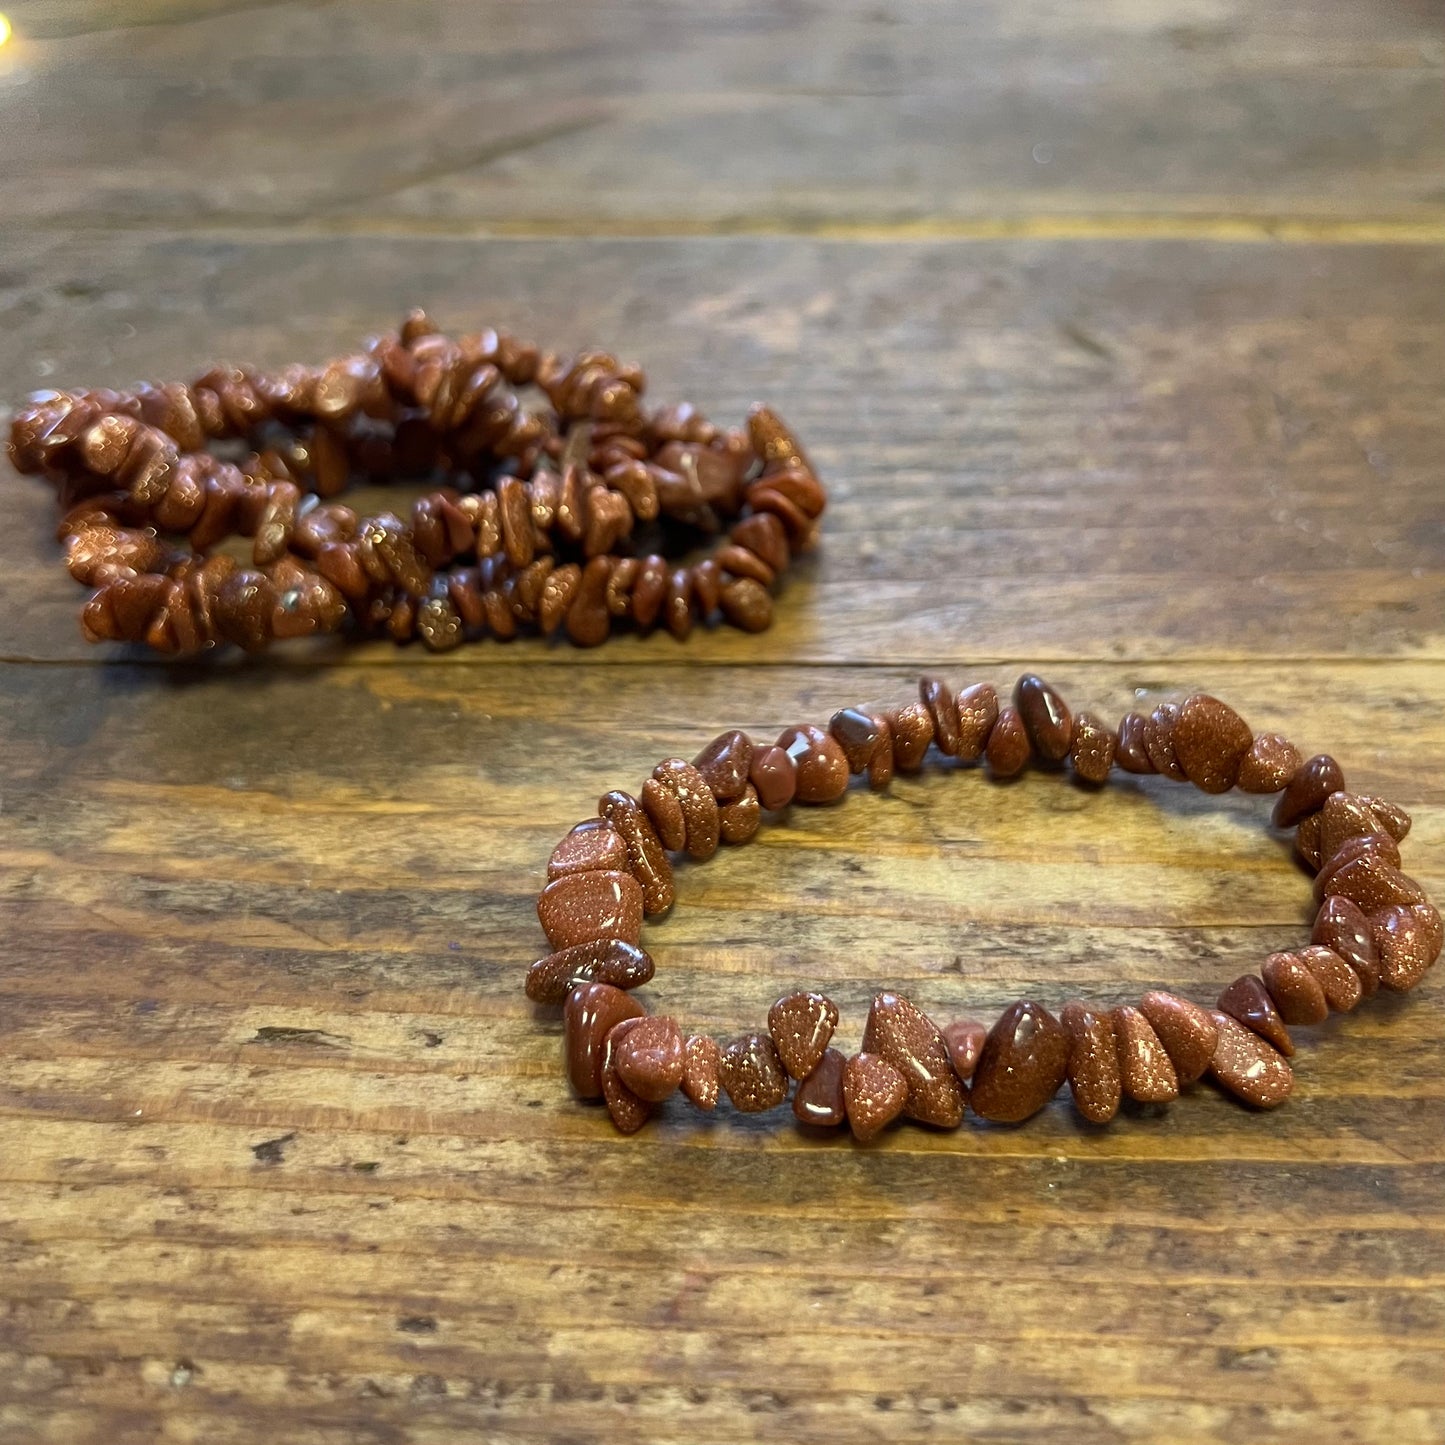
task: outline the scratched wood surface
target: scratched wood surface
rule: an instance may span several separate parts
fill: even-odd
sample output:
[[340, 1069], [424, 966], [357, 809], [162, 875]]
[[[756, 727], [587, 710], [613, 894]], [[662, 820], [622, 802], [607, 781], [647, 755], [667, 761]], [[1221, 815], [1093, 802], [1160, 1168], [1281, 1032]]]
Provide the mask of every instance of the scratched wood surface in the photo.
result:
[[[423, 301], [450, 328], [509, 325], [559, 348], [598, 341], [644, 362], [658, 397], [690, 398], [724, 421], [765, 397], [797, 426], [833, 490], [821, 549], [789, 577], [770, 633], [616, 639], [595, 653], [527, 641], [429, 657], [379, 644], [185, 668], [82, 644], [43, 485], [4, 473], [0, 585], [0, 1442], [444, 1445], [462, 1441], [1332, 1441], [1432, 1445], [1445, 1436], [1445, 1121], [1439, 980], [1303, 1035], [1296, 1096], [1276, 1115], [1249, 1116], [1209, 1089], [1091, 1132], [1062, 1099], [1021, 1129], [894, 1130], [869, 1150], [799, 1136], [780, 1116], [699, 1118], [672, 1104], [630, 1141], [565, 1096], [556, 1018], [525, 1003], [519, 980], [541, 942], [532, 906], [549, 847], [598, 796], [733, 724], [760, 734], [853, 700], [905, 698], [920, 667], [1003, 683], [1029, 665], [1100, 710], [1203, 685], [1413, 809], [1406, 864], [1435, 892], [1445, 888], [1445, 86], [1439, 7], [1210, 3], [610, 6], [378, 4], [11, 2], [17, 39], [0, 52], [0, 406], [36, 387], [190, 375], [214, 360], [322, 359]], [[1157, 984], [1203, 999], [1305, 927], [1309, 887], [1258, 803], [1133, 779], [1097, 796], [1042, 775], [999, 788], [972, 770], [941, 769], [830, 810], [795, 810], [746, 848], [680, 874], [676, 914], [648, 932], [661, 968], [646, 1001], [722, 1036], [756, 1024], [782, 988], [810, 981], [837, 997], [854, 1048], [872, 991], [893, 983], [941, 1017], [989, 1013], [1019, 994], [1115, 1002]]]

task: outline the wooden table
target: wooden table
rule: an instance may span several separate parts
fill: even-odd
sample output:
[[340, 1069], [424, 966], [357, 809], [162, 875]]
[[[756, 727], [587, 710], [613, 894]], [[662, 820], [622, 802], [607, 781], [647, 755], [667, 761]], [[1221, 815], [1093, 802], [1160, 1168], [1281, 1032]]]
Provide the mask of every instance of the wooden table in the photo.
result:
[[[1433, 891], [1445, 886], [1445, 38], [1435, 6], [1398, 0], [847, 4], [228, 3], [224, 0], [10, 0], [17, 38], [0, 53], [0, 392], [192, 375], [213, 359], [321, 360], [424, 302], [447, 328], [507, 325], [561, 347], [601, 342], [646, 365], [655, 390], [731, 422], [755, 396], [776, 402], [807, 443], [834, 492], [821, 549], [786, 585], [771, 632], [618, 638], [594, 653], [525, 640], [433, 657], [383, 644], [186, 668], [81, 643], [44, 486], [7, 475], [0, 573], [0, 1295], [0, 1441], [411, 1444], [463, 1441], [1437, 1442], [1445, 1437], [1445, 975], [1303, 1036], [1296, 1095], [1279, 1114], [1253, 1116], [1209, 1089], [1092, 1132], [1062, 1099], [1023, 1128], [897, 1129], [867, 1150], [726, 1110], [705, 1121], [673, 1104], [632, 1140], [565, 1096], [557, 1020], [526, 1005], [520, 976], [542, 943], [532, 907], [548, 849], [599, 795], [734, 724], [761, 734], [862, 698], [905, 699], [920, 668], [1004, 683], [1027, 665], [1115, 717], [1138, 698], [1202, 686], [1344, 762], [1353, 783], [1413, 809], [1406, 863]], [[750, 847], [681, 878], [677, 916], [651, 931], [662, 972], [648, 999], [722, 1035], [753, 1026], [783, 987], [811, 981], [839, 998], [854, 1049], [871, 992], [891, 982], [941, 1017], [991, 1013], [1019, 993], [1116, 1001], [1161, 984], [1203, 999], [1303, 930], [1310, 888], [1258, 802], [1133, 780], [1096, 797], [1042, 774], [1005, 789], [955, 769], [785, 819]]]

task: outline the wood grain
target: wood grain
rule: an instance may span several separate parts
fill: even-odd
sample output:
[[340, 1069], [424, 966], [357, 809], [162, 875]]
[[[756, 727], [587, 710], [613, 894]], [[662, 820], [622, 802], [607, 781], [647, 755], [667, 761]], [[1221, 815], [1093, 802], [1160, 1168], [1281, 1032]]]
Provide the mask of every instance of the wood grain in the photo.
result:
[[[1445, 1123], [1438, 980], [1301, 1035], [1296, 1097], [1272, 1116], [1248, 1115], [1208, 1088], [1093, 1131], [1061, 1099], [1023, 1128], [895, 1129], [866, 1151], [726, 1110], [707, 1120], [671, 1103], [632, 1140], [566, 1097], [556, 1016], [522, 997], [546, 853], [599, 796], [733, 725], [764, 735], [853, 701], [906, 699], [921, 667], [1003, 683], [1029, 665], [1105, 715], [1202, 685], [1412, 809], [1406, 864], [1434, 894], [1445, 888], [1445, 435], [1441, 28], [1430, 5], [1145, 4], [597, 7], [411, 0], [404, 25], [381, 3], [10, 0], [18, 40], [1, 53], [0, 393], [190, 375], [215, 360], [322, 359], [424, 301], [449, 328], [506, 325], [560, 347], [599, 341], [643, 362], [657, 397], [693, 399], [722, 421], [766, 397], [803, 435], [833, 494], [820, 550], [788, 580], [770, 633], [616, 639], [593, 653], [528, 640], [432, 657], [377, 644], [182, 667], [82, 644], [43, 484], [6, 474], [0, 570], [0, 1430], [2, 1445], [458, 1445], [463, 1442], [1026, 1441], [1435, 1445], [1445, 1434]], [[1089, 794], [1044, 774], [1004, 787], [955, 766], [779, 820], [748, 847], [680, 871], [676, 914], [647, 931], [660, 968], [645, 1001], [723, 1036], [757, 1024], [785, 986], [825, 986], [856, 1049], [871, 993], [894, 984], [938, 1016], [989, 1015], [1019, 994], [1115, 1002], [1164, 985], [1203, 999], [1308, 926], [1310, 885], [1255, 798], [1214, 799], [1148, 778]]]

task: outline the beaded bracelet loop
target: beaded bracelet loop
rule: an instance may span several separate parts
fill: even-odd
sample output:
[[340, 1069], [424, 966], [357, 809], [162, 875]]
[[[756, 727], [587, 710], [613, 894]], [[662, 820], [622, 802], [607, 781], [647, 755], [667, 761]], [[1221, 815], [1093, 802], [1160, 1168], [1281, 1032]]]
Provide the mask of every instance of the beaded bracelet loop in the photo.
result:
[[[1319, 1024], [1333, 1011], [1348, 1011], [1379, 988], [1405, 992], [1421, 981], [1442, 950], [1442, 916], [1399, 865], [1410, 816], [1390, 801], [1347, 791], [1341, 767], [1327, 754], [1306, 759], [1278, 733], [1254, 733], [1233, 708], [1203, 693], [1123, 717], [1116, 731], [1091, 712], [1073, 713], [1055, 688], [1026, 673], [1005, 706], [987, 682], [955, 692], [935, 677], [921, 679], [918, 701], [882, 712], [846, 707], [827, 726], [791, 726], [770, 746], [732, 730], [717, 737], [690, 763], [672, 757], [659, 764], [636, 797], [618, 790], [603, 795], [596, 817], [579, 822], [554, 849], [536, 908], [551, 950], [527, 972], [526, 993], [536, 1003], [563, 1007], [566, 1068], [577, 1096], [603, 1099], [618, 1130], [640, 1129], [655, 1105], [679, 1091], [701, 1110], [714, 1110], [721, 1091], [740, 1112], [762, 1112], [791, 1100], [796, 1120], [814, 1128], [848, 1124], [857, 1140], [868, 1140], [900, 1115], [935, 1127], [956, 1128], [966, 1115], [1014, 1124], [1040, 1111], [1067, 1080], [1078, 1112], [1091, 1123], [1108, 1123], [1125, 1098], [1162, 1105], [1206, 1075], [1239, 1101], [1265, 1110], [1281, 1104], [1293, 1088], [1291, 1027]], [[872, 1002], [860, 1052], [849, 1058], [830, 1045], [840, 1014], [831, 999], [812, 990], [786, 994], [770, 1009], [766, 1028], [725, 1043], [685, 1031], [673, 1017], [648, 1015], [629, 991], [653, 978], [654, 960], [640, 947], [643, 918], [667, 912], [675, 899], [670, 852], [700, 860], [756, 834], [763, 813], [842, 799], [854, 773], [885, 789], [896, 771], [919, 770], [930, 748], [1010, 778], [1030, 763], [1069, 767], [1084, 783], [1103, 784], [1113, 769], [1189, 781], [1207, 793], [1278, 794], [1272, 825], [1295, 830], [1298, 855], [1314, 871], [1317, 914], [1308, 945], [1269, 955], [1259, 971], [1230, 982], [1211, 1009], [1162, 990], [1107, 1011], [1069, 1001], [1057, 1018], [1034, 999], [1015, 1001], [990, 1028], [967, 1018], [941, 1027], [897, 992], [880, 992]]]
[[[55, 484], [63, 512], [58, 532], [72, 576], [95, 589], [81, 616], [87, 639], [142, 642], [162, 652], [192, 654], [229, 642], [254, 651], [278, 639], [354, 631], [385, 634], [442, 652], [484, 635], [506, 640], [527, 628], [565, 632], [577, 646], [597, 646], [624, 617], [644, 631], [662, 622], [679, 640], [716, 613], [744, 631], [761, 631], [772, 621], [772, 585], [794, 556], [812, 544], [826, 495], [800, 445], [772, 411], [755, 406], [745, 429], [721, 430], [688, 405], [645, 411], [643, 372], [602, 351], [561, 358], [493, 330], [451, 341], [414, 311], [399, 330], [321, 368], [289, 366], [276, 373], [217, 366], [191, 385], [36, 394], [13, 420], [8, 452], [18, 471], [42, 474]], [[356, 475], [374, 482], [432, 478], [440, 472], [453, 482], [419, 497], [406, 520], [390, 510], [365, 519], [332, 499]], [[253, 538], [250, 566], [212, 549], [231, 534]], [[711, 555], [685, 566], [667, 559], [718, 533]], [[530, 386], [544, 394], [550, 408], [525, 410], [515, 391]], [[220, 454], [236, 447], [255, 448], [237, 463]]]

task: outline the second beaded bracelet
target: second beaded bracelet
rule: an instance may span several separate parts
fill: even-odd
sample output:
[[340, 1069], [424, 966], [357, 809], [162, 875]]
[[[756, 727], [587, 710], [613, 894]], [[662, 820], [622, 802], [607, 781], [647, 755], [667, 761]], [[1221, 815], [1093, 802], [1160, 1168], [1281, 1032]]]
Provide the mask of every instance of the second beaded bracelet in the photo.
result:
[[[1379, 988], [1403, 992], [1418, 984], [1442, 950], [1442, 916], [1399, 865], [1410, 816], [1390, 801], [1347, 791], [1341, 767], [1327, 754], [1308, 758], [1278, 733], [1254, 733], [1232, 708], [1205, 693], [1125, 716], [1116, 730], [1089, 712], [1073, 713], [1056, 689], [1026, 673], [1005, 706], [987, 682], [955, 692], [936, 677], [922, 678], [918, 701], [888, 711], [842, 708], [827, 726], [790, 727], [771, 745], [757, 745], [740, 731], [722, 733], [690, 763], [672, 757], [659, 764], [636, 797], [618, 790], [603, 795], [597, 816], [577, 824], [553, 851], [537, 907], [552, 951], [531, 965], [525, 990], [534, 1003], [563, 1006], [566, 1071], [579, 1098], [602, 1098], [619, 1130], [635, 1132], [659, 1102], [679, 1091], [701, 1110], [713, 1110], [723, 1092], [740, 1112], [763, 1112], [793, 1099], [793, 1114], [805, 1126], [849, 1126], [857, 1140], [869, 1140], [900, 1115], [935, 1127], [956, 1128], [968, 1112], [990, 1121], [1017, 1124], [1041, 1110], [1067, 1080], [1081, 1116], [1098, 1125], [1113, 1119], [1124, 1098], [1161, 1105], [1206, 1075], [1241, 1102], [1266, 1110], [1283, 1102], [1293, 1087], [1291, 1027], [1319, 1024], [1333, 1011], [1348, 1011]], [[931, 746], [947, 757], [982, 761], [996, 777], [1012, 777], [1033, 760], [1101, 785], [1114, 769], [1187, 781], [1208, 793], [1278, 794], [1272, 824], [1295, 830], [1297, 853], [1315, 871], [1317, 914], [1308, 944], [1268, 956], [1258, 973], [1237, 977], [1209, 1008], [1162, 990], [1106, 1011], [1072, 1000], [1055, 1016], [1035, 999], [1018, 1000], [990, 1028], [968, 1018], [941, 1027], [907, 999], [889, 990], [873, 998], [860, 1052], [849, 1058], [830, 1046], [840, 1013], [831, 999], [810, 989], [785, 994], [770, 1009], [766, 1029], [720, 1043], [665, 1016], [649, 1016], [629, 991], [653, 978], [654, 962], [640, 946], [644, 916], [667, 912], [674, 900], [671, 852], [701, 860], [756, 833], [764, 812], [840, 800], [853, 774], [865, 773], [874, 789], [920, 767]]]

